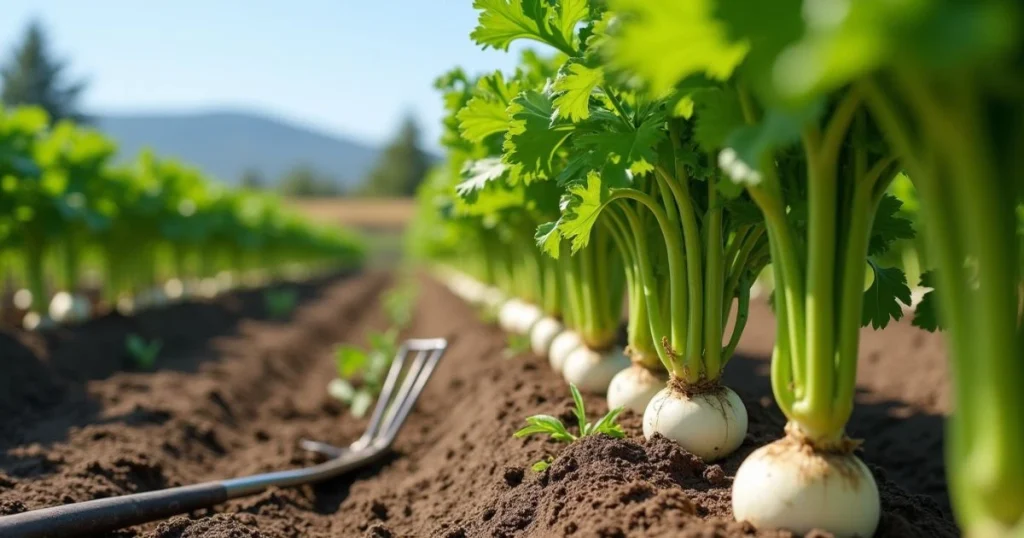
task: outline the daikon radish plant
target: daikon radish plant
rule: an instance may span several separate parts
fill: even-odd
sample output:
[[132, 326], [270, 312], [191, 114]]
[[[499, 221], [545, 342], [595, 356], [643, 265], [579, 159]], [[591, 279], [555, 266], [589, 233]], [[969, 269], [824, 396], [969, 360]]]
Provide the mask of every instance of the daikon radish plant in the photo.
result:
[[[692, 104], [697, 125], [714, 121], [718, 137], [697, 140], [703, 151], [715, 154], [722, 169], [747, 192], [764, 214], [773, 270], [774, 302], [778, 325], [771, 375], [775, 400], [788, 419], [785, 438], [754, 452], [740, 467], [733, 485], [734, 516], [764, 529], [783, 528], [802, 534], [819, 527], [840, 536], [872, 536], [881, 515], [877, 487], [867, 467], [852, 453], [858, 443], [846, 437], [845, 426], [853, 408], [860, 326], [882, 327], [903, 315], [900, 303], [910, 304], [910, 291], [900, 269], [880, 267], [871, 257], [881, 255], [894, 240], [913, 236], [910, 222], [897, 216], [901, 202], [884, 193], [899, 167], [896, 152], [880, 141], [879, 128], [865, 109], [866, 94], [857, 87], [839, 87], [814, 99], [787, 101], [779, 97], [776, 84], [784, 84], [766, 66], [793, 29], [759, 3], [680, 0], [658, 4], [626, 0], [615, 3], [629, 21], [614, 44], [616, 62], [635, 71], [649, 83], [652, 91], [680, 91]], [[654, 46], [680, 34], [694, 36], [685, 43], [686, 54], [652, 55]], [[874, 276], [865, 287], [867, 270]], [[787, 74], [798, 78], [799, 67]]]
[[[499, 71], [470, 83], [462, 77], [446, 77], [469, 89], [469, 98], [445, 100], [460, 103], [462, 107], [451, 111], [455, 119], [450, 124], [459, 134], [449, 142], [449, 170], [460, 169], [452, 214], [477, 216], [490, 231], [480, 244], [485, 259], [499, 262], [491, 272], [497, 285], [512, 297], [499, 315], [506, 330], [530, 334], [534, 352], [548, 355], [554, 368], [586, 392], [604, 393], [612, 376], [627, 364], [615, 341], [622, 296], [623, 274], [611, 235], [603, 235], [591, 248], [560, 260], [545, 255], [533, 244], [537, 225], [558, 217], [561, 187], [550, 179], [567, 164], [564, 158], [551, 158], [548, 164], [515, 158], [539, 142], [532, 131], [522, 137], [545, 112], [536, 110], [547, 98], [539, 91], [555, 73], [556, 62], [527, 54], [514, 76], [506, 77]], [[546, 136], [549, 141], [559, 134]]]
[[[935, 0], [904, 5], [879, 2], [852, 3], [845, 17], [812, 21], [775, 56], [772, 69], [780, 73], [776, 91], [791, 99], [806, 100], [847, 88], [860, 93], [885, 142], [912, 180], [920, 199], [920, 215], [935, 291], [926, 295], [919, 308], [916, 325], [929, 328], [942, 321], [950, 355], [956, 407], [950, 419], [946, 451], [951, 500], [957, 520], [967, 536], [998, 537], [1024, 535], [1024, 392], [1024, 326], [1021, 312], [1024, 275], [1024, 139], [1024, 4], [1011, 0], [965, 2]], [[921, 318], [921, 308], [933, 314]]]
[[[687, 449], [709, 459], [722, 458], [741, 444], [746, 432], [746, 410], [736, 394], [719, 383], [721, 372], [734, 350], [744, 326], [752, 277], [767, 263], [768, 251], [760, 216], [748, 198], [719, 172], [708, 154], [700, 151], [695, 139], [717, 134], [674, 114], [688, 106], [674, 93], [652, 96], [636, 91], [602, 62], [602, 51], [614, 19], [598, 3], [556, 2], [534, 6], [479, 1], [474, 5], [482, 11], [474, 37], [481, 45], [504, 49], [517, 38], [543, 42], [566, 56], [556, 78], [541, 91], [526, 95], [535, 121], [526, 121], [506, 146], [504, 160], [547, 173], [535, 163], [566, 162], [564, 168], [547, 175], [565, 190], [560, 217], [538, 229], [538, 243], [551, 255], [561, 257], [561, 240], [571, 240], [573, 251], [584, 252], [603, 236], [610, 236], [629, 271], [631, 316], [629, 341], [634, 366], [619, 375], [609, 392], [610, 402], [645, 411], [645, 435], [660, 433], [681, 443]], [[734, 304], [736, 321], [727, 339], [725, 329]], [[661, 374], [662, 366], [671, 374], [667, 386]], [[524, 140], [525, 151], [515, 141]]]

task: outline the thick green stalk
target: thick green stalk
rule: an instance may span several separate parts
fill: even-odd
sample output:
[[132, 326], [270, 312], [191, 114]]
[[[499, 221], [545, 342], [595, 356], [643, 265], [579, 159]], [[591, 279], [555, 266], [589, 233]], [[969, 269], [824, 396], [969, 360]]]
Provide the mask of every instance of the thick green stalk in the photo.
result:
[[[677, 182], [670, 177], [659, 175], [660, 180], [665, 183], [673, 194], [680, 216], [685, 253], [688, 305], [672, 312], [673, 325], [681, 324], [678, 320], [685, 319], [687, 323], [686, 333], [690, 337], [680, 341], [673, 341], [673, 346], [684, 348], [684, 360], [691, 372], [691, 377], [698, 381], [708, 375], [704, 370], [703, 357], [704, 343], [702, 339], [704, 291], [703, 281], [704, 261], [700, 238], [700, 230], [689, 189], [688, 177], [680, 175]], [[677, 174], [682, 173], [683, 167], [676, 166]]]
[[[797, 399], [802, 396], [802, 385], [796, 383], [794, 355], [791, 346], [792, 341], [789, 337], [791, 320], [788, 311], [788, 302], [778, 298], [779, 280], [783, 272], [780, 266], [773, 264], [773, 271], [776, 282], [776, 296], [775, 305], [777, 325], [777, 337], [771, 360], [771, 384], [775, 400], [783, 413], [789, 420], [794, 420], [793, 408]], [[771, 240], [771, 233], [769, 229], [769, 246], [772, 259], [779, 259], [779, 248], [776, 242]]]
[[776, 290], [776, 307], [778, 323], [777, 332], [777, 344], [785, 338], [787, 353], [778, 355], [792, 364], [785, 370], [791, 372], [796, 399], [802, 399], [805, 391], [805, 341], [804, 304], [802, 300], [804, 293], [802, 273], [797, 260], [797, 251], [792, 229], [788, 222], [781, 196], [778, 192], [770, 192], [759, 187], [749, 186], [748, 191], [765, 216]]
[[646, 368], [653, 370], [659, 367], [659, 359], [651, 333], [642, 272], [638, 258], [641, 254], [637, 252], [631, 234], [616, 212], [616, 208], [607, 208], [607, 221], [609, 230], [623, 258], [627, 283], [629, 313], [627, 323], [627, 341], [632, 354], [630, 358]]
[[[635, 200], [645, 206], [655, 217], [664, 237], [668, 258], [670, 301], [669, 320], [676, 319], [677, 308], [685, 302], [683, 256], [681, 248], [682, 240], [678, 228], [671, 226], [666, 214], [653, 198], [645, 193], [631, 189], [622, 189], [615, 192], [613, 198], [623, 198]], [[697, 370], [687, 367], [685, 361], [679, 366], [668, 369], [675, 373], [683, 373], [683, 376], [677, 376], [689, 383], [696, 383], [699, 379]], [[674, 337], [679, 336], [677, 324], [670, 322], [672, 335], [670, 339], [675, 354], [680, 351], [676, 346], [677, 342]], [[667, 335], [663, 332], [653, 336], [656, 342]], [[639, 223], [633, 223], [637, 229], [635, 232], [638, 236], [646, 232], [639, 229]], [[651, 276], [653, 282], [653, 270]]]
[[560, 318], [562, 313], [561, 303], [562, 291], [562, 279], [558, 269], [557, 261], [553, 259], [547, 258], [541, 261], [543, 268], [543, 309], [545, 314], [556, 318]]
[[[937, 263], [937, 276], [942, 317], [948, 327], [957, 408], [950, 421], [948, 458], [950, 490], [958, 520], [967, 532], [994, 532], [993, 525], [1022, 528], [1024, 500], [1024, 463], [1019, 456], [1024, 447], [1024, 432], [1021, 428], [1024, 398], [1020, 388], [1024, 378], [1019, 362], [1022, 351], [1018, 314], [1020, 275], [1016, 262], [1017, 239], [1013, 235], [1013, 197], [999, 190], [1000, 181], [1019, 176], [1019, 170], [1000, 170], [985, 148], [998, 146], [990, 140], [989, 131], [975, 123], [984, 116], [971, 93], [955, 83], [944, 91], [957, 102], [939, 104], [932, 94], [933, 88], [928, 82], [909, 80], [918, 73], [910, 73], [899, 81], [921, 124], [916, 130], [926, 136], [928, 152], [922, 152], [909, 133], [916, 131], [905, 125], [891, 100], [873, 83], [868, 84], [873, 110], [886, 135], [898, 146], [922, 199], [923, 230], [928, 241], [929, 254]], [[964, 274], [963, 261], [969, 258], [976, 262], [977, 272], [972, 278]]]
[[[805, 335], [802, 330], [806, 326], [802, 300], [804, 294], [802, 273], [799, 266], [796, 247], [782, 198], [780, 183], [776, 175], [774, 160], [769, 156], [764, 159], [760, 167], [764, 177], [761, 185], [747, 187], [747, 191], [765, 216], [775, 280], [777, 320], [777, 347], [782, 345], [787, 352], [773, 353], [773, 363], [777, 358], [790, 361], [789, 367], [777, 369], [790, 374], [796, 399], [803, 397], [805, 376], [803, 358], [806, 352]], [[756, 124], [757, 116], [753, 99], [745, 85], [736, 85], [740, 106], [745, 122], [751, 125]], [[788, 408], [787, 416], [792, 417], [792, 407]], [[778, 301], [778, 294], [781, 290], [783, 299]]]
[[[650, 325], [651, 338], [658, 356], [666, 370], [679, 378], [683, 378], [685, 374], [680, 364], [668, 352], [660, 343], [667, 333], [661, 300], [663, 300], [659, 293], [663, 287], [658, 287], [649, 257], [644, 255], [638, 255], [637, 258]], [[643, 226], [639, 217], [631, 207], [622, 203], [622, 212], [632, 232], [638, 253], [649, 253], [646, 235], [647, 231]]]
[[723, 313], [725, 268], [723, 238], [723, 211], [721, 206], [717, 204], [717, 192], [713, 182], [707, 181], [709, 192], [709, 206], [708, 215], [705, 220], [707, 232], [705, 288], [704, 295], [704, 363], [706, 379], [715, 380], [719, 378], [722, 372]]
[[880, 200], [877, 186], [884, 174], [892, 174], [892, 159], [884, 159], [874, 165], [871, 170], [861, 171], [864, 165], [855, 165], [850, 214], [845, 235], [846, 241], [841, 263], [840, 284], [841, 288], [838, 318], [839, 322], [838, 347], [836, 355], [837, 368], [836, 385], [832, 414], [833, 427], [843, 429], [853, 411], [856, 381], [856, 372], [864, 294], [863, 289], [871, 230]]
[[807, 261], [805, 307], [806, 317], [805, 332], [807, 340], [805, 397], [797, 402], [794, 411], [802, 425], [816, 435], [829, 433], [825, 425], [830, 415], [834, 396], [835, 343], [834, 338], [836, 306], [834, 296], [835, 291], [836, 233], [836, 186], [835, 163], [823, 162], [818, 154], [819, 150], [813, 142], [805, 142], [808, 165], [808, 195], [809, 201]]

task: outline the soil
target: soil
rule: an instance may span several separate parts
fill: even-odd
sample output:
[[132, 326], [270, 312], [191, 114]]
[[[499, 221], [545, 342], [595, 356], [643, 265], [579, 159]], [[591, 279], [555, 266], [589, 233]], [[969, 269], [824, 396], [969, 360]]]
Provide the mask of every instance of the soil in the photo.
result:
[[[158, 538], [291, 537], [662, 536], [713, 537], [790, 535], [760, 532], [730, 518], [730, 480], [745, 455], [782, 434], [783, 419], [771, 400], [766, 359], [775, 332], [768, 307], [755, 304], [738, 356], [730, 364], [726, 382], [744, 398], [750, 419], [749, 435], [735, 455], [711, 466], [664, 439], [643, 440], [639, 416], [627, 412], [621, 419], [627, 438], [590, 437], [568, 446], [540, 438], [514, 439], [512, 434], [529, 414], [550, 413], [572, 423], [571, 397], [541, 358], [506, 353], [506, 337], [438, 284], [424, 279], [409, 336], [448, 337], [451, 345], [389, 457], [356, 474], [314, 486], [271, 491], [206, 510], [124, 530], [109, 536]], [[297, 447], [303, 437], [344, 445], [359, 436], [363, 426], [325, 393], [334, 371], [330, 353], [337, 342], [362, 343], [368, 333], [388, 327], [376, 297], [390, 282], [387, 274], [371, 273], [302, 286], [302, 302], [290, 321], [266, 320], [259, 292], [243, 292], [207, 303], [183, 304], [129, 318], [109, 317], [49, 335], [0, 332], [0, 514], [306, 464], [317, 460]], [[942, 416], [951, 408], [941, 340], [901, 323], [877, 333], [864, 333], [857, 408], [848, 431], [865, 439], [862, 455], [879, 482], [884, 512], [878, 536], [898, 538], [959, 536], [950, 516], [942, 465]], [[132, 371], [123, 352], [123, 337], [131, 331], [166, 341], [156, 372]], [[602, 398], [587, 398], [591, 416], [607, 411]], [[547, 456], [555, 457], [547, 471], [534, 472], [530, 465]]]

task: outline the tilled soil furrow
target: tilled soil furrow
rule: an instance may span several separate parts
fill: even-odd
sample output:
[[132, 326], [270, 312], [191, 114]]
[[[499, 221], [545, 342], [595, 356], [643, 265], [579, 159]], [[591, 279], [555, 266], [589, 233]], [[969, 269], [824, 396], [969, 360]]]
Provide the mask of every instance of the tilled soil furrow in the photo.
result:
[[[282, 537], [477, 537], [564, 536], [783, 537], [789, 533], [761, 532], [732, 519], [730, 500], [731, 477], [747, 453], [779, 436], [784, 420], [772, 401], [765, 362], [775, 336], [770, 312], [763, 304], [755, 307], [741, 346], [743, 353], [730, 364], [727, 382], [742, 396], [750, 417], [749, 433], [741, 449], [724, 461], [709, 465], [662, 438], [643, 440], [640, 417], [627, 411], [621, 417], [626, 439], [595, 437], [567, 446], [540, 438], [515, 439], [512, 435], [529, 415], [547, 412], [572, 425], [571, 401], [564, 383], [540, 357], [506, 353], [506, 336], [435, 281], [423, 279], [409, 336], [449, 338], [450, 347], [388, 458], [357, 473], [316, 486], [269, 491], [205, 511], [115, 533], [119, 537], [173, 538]], [[207, 351], [217, 357], [193, 373], [166, 373], [155, 376], [120, 374], [91, 387], [111, 413], [132, 414], [132, 423], [90, 424], [55, 446], [17, 446], [17, 472], [0, 475], [0, 512], [310, 463], [312, 456], [297, 449], [297, 440], [307, 436], [342, 445], [357, 436], [364, 426], [324, 393], [333, 371], [331, 345], [338, 340], [357, 341], [387, 324], [377, 302], [384, 275], [367, 275], [328, 288], [288, 325], [245, 323], [236, 337], [220, 339]], [[884, 512], [877, 538], [941, 538], [958, 536], [946, 503], [941, 451], [942, 415], [950, 409], [941, 345], [935, 337], [922, 337], [902, 323], [881, 333], [865, 333], [858, 383], [858, 407], [850, 424], [850, 433], [867, 437], [863, 457], [878, 479]], [[603, 398], [586, 398], [591, 417], [607, 411]], [[548, 455], [556, 457], [547, 471], [535, 472], [529, 466]]]
[[[90, 383], [88, 389], [101, 408], [98, 421], [69, 430], [65, 441], [46, 445], [35, 443], [8, 449], [0, 477], [0, 514], [44, 506], [143, 491], [305, 463], [310, 457], [294, 447], [300, 437], [343, 437], [359, 428], [353, 420], [340, 420], [341, 407], [329, 402], [324, 389], [333, 369], [332, 346], [384, 324], [376, 299], [390, 277], [384, 274], [370, 274], [330, 284], [314, 301], [297, 309], [292, 324], [242, 321], [237, 335], [215, 339], [210, 349], [193, 351], [217, 354], [217, 358], [202, 365], [196, 372], [121, 373]], [[350, 430], [338, 432], [331, 423], [346, 423]]]

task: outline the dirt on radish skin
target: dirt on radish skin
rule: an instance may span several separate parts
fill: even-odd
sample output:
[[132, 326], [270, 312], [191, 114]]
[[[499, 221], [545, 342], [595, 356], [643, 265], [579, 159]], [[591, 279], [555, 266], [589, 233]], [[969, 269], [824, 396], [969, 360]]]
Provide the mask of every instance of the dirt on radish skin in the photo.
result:
[[[746, 454], [782, 434], [782, 418], [771, 402], [766, 360], [736, 357], [725, 381], [744, 398], [750, 419], [748, 438], [738, 452], [718, 465], [706, 465], [664, 439], [642, 440], [640, 415], [628, 414], [622, 420], [628, 439], [592, 438], [571, 447], [537, 438], [513, 439], [512, 434], [529, 414], [552, 413], [573, 424], [568, 389], [543, 359], [531, 356], [504, 359], [505, 336], [475, 320], [471, 309], [436, 283], [424, 282], [410, 336], [450, 336], [452, 345], [397, 442], [394, 456], [354, 476], [311, 487], [271, 491], [205, 511], [115, 533], [119, 537], [176, 538], [198, 536], [324, 537], [349, 536], [749, 536], [750, 527], [730, 520], [730, 479]], [[11, 402], [0, 422], [14, 436], [0, 454], [0, 513], [302, 464], [314, 460], [295, 446], [305, 436], [342, 444], [356, 438], [363, 428], [326, 396], [325, 388], [333, 367], [329, 353], [334, 341], [358, 341], [366, 331], [384, 329], [386, 321], [373, 305], [383, 280], [371, 275], [321, 288], [315, 299], [298, 311], [293, 325], [244, 321], [233, 333], [199, 346], [208, 361], [175, 371], [91, 375], [79, 405], [93, 409], [71, 420], [69, 404], [37, 406], [29, 398]], [[862, 457], [876, 475], [884, 504], [880, 537], [944, 537], [957, 535], [945, 506], [939, 412], [945, 404], [943, 356], [932, 337], [916, 341], [916, 330], [902, 325], [866, 337], [858, 408], [849, 427], [851, 435], [868, 437]], [[765, 353], [774, 335], [766, 308], [756, 305], [741, 348], [749, 355]], [[49, 438], [15, 418], [18, 404], [46, 425]], [[546, 473], [533, 473], [529, 465], [548, 454], [559, 456]], [[594, 417], [606, 411], [602, 397], [587, 398], [588, 413]], [[53, 375], [44, 362], [24, 376]], [[0, 358], [9, 350], [0, 338]], [[22, 360], [32, 360], [31, 353], [22, 349]], [[785, 533], [759, 533], [763, 536], [789, 536]], [[79, 348], [95, 345], [76, 339]]]

